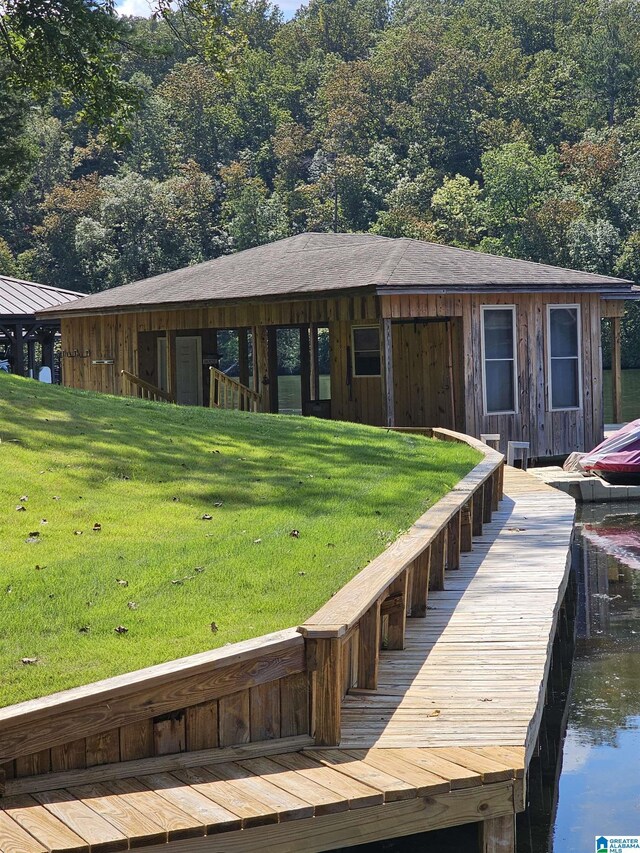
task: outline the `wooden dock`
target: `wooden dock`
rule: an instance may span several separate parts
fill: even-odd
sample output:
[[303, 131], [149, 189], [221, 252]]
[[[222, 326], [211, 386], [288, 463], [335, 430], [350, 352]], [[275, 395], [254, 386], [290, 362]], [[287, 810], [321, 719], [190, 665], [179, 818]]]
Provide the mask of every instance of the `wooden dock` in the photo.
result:
[[376, 689], [351, 688], [341, 702], [340, 746], [319, 748], [308, 736], [162, 756], [9, 780], [0, 807], [0, 852], [5, 853], [101, 853], [143, 846], [156, 853], [170, 845], [168, 853], [232, 853], [236, 851], [311, 853], [476, 821], [482, 826], [480, 848], [485, 853], [513, 851], [514, 814], [524, 808], [526, 768], [536, 743], [550, 665], [550, 652], [569, 568], [569, 549], [575, 509], [574, 500], [523, 472], [507, 469], [504, 480], [505, 496], [468, 553], [459, 554], [459, 568], [447, 571], [444, 588], [428, 591], [426, 618], [407, 619], [404, 648], [380, 652]]

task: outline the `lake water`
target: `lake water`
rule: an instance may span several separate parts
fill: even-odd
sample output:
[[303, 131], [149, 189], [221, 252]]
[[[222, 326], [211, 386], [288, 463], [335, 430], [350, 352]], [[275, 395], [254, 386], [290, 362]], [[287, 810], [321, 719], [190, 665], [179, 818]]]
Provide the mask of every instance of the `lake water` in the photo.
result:
[[[640, 418], [640, 370], [622, 370], [622, 407], [623, 421], [629, 421]], [[611, 371], [604, 370], [603, 384], [605, 423], [613, 422], [611, 391]]]
[[[592, 853], [596, 836], [640, 835], [640, 503], [579, 506], [573, 557], [572, 607], [576, 612], [574, 625], [568, 622], [554, 646], [550, 693], [555, 700], [545, 711], [541, 732], [539, 757], [532, 761], [528, 783], [529, 809], [518, 817], [517, 853]], [[362, 853], [472, 853], [478, 849], [476, 825], [472, 825], [351, 848]]]

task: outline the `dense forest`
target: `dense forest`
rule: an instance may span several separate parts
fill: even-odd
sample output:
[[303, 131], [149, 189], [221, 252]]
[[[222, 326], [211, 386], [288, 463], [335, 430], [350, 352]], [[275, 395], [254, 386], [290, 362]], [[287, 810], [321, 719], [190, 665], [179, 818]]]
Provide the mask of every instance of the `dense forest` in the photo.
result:
[[[232, 0], [209, 15], [210, 3], [165, 6], [156, 18], [113, 20], [110, 88], [121, 86], [129, 98], [116, 126], [96, 123], [85, 99], [72, 98], [61, 84], [43, 92], [35, 86], [17, 119], [12, 145], [19, 146], [20, 169], [0, 171], [0, 272], [83, 291], [100, 290], [307, 230], [369, 231], [380, 235], [413, 237], [640, 280], [640, 7], [635, 0], [324, 0], [312, 0], [288, 22], [268, 0]], [[630, 310], [625, 323], [624, 366], [640, 366], [640, 313]], [[0, 125], [8, 114], [7, 99], [0, 90]]]

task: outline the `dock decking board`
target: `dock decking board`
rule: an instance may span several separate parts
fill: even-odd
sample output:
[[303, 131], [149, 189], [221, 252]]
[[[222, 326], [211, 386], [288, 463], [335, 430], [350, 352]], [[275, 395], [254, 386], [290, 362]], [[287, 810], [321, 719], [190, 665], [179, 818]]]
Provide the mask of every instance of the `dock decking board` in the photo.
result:
[[481, 536], [474, 538], [474, 551], [460, 554], [459, 568], [447, 573], [445, 590], [429, 592], [426, 618], [408, 619], [405, 650], [382, 652], [377, 690], [354, 690], [343, 700], [341, 747], [277, 752], [277, 740], [265, 755], [230, 754], [227, 761], [194, 765], [184, 755], [122, 764], [123, 778], [113, 778], [116, 766], [52, 773], [56, 790], [44, 781], [39, 793], [36, 778], [7, 782], [8, 797], [0, 800], [0, 853], [107, 853], [131, 847], [171, 844], [172, 853], [214, 853], [218, 850], [312, 851], [399, 835], [485, 818], [506, 816], [521, 808], [523, 777], [535, 740], [543, 706], [550, 651], [560, 603], [568, 575], [568, 555], [574, 515], [573, 500], [524, 473], [507, 469], [504, 500]]

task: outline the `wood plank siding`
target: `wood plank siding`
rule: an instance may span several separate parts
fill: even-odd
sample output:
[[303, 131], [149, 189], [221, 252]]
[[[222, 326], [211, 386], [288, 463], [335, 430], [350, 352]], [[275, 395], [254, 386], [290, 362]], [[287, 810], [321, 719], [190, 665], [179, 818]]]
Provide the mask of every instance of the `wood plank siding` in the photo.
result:
[[[381, 376], [354, 377], [352, 367], [352, 326], [379, 325], [382, 319], [391, 319], [394, 413], [396, 426], [440, 426], [459, 430], [476, 437], [483, 433], [500, 433], [503, 452], [509, 440], [530, 441], [530, 458], [557, 456], [592, 447], [602, 439], [603, 418], [600, 318], [620, 309], [602, 301], [600, 293], [571, 292], [565, 293], [439, 294], [371, 295], [253, 303], [62, 317], [63, 383], [69, 386], [122, 395], [122, 369], [157, 384], [157, 339], [168, 333], [202, 336], [202, 353], [215, 351], [215, 330], [318, 325], [328, 327], [330, 336], [331, 410], [332, 418], [379, 425], [387, 424], [386, 395]], [[515, 305], [517, 354], [517, 414], [484, 415], [481, 334], [483, 305]], [[581, 321], [582, 406], [580, 410], [551, 412], [548, 398], [547, 305], [579, 304]], [[207, 367], [203, 367], [204, 404], [208, 403]], [[269, 363], [258, 366], [261, 380], [269, 371]], [[98, 360], [112, 360], [114, 364], [93, 364]]]

